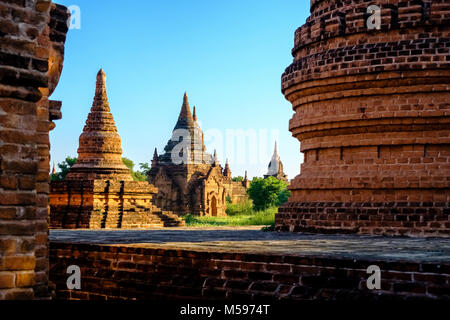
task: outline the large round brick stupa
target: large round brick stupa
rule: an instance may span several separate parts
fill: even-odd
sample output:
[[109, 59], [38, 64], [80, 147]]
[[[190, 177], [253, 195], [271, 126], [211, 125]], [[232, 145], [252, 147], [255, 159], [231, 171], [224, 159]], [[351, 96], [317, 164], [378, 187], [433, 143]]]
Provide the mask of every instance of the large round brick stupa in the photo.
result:
[[282, 92], [293, 107], [295, 113], [290, 122], [290, 131], [301, 143], [301, 151], [304, 155], [301, 172], [291, 183], [292, 196], [287, 204], [281, 208], [276, 218], [277, 230], [428, 236], [450, 236], [450, 4], [449, 0], [415, 1], [311, 0], [311, 17], [295, 33], [294, 60], [282, 76]]

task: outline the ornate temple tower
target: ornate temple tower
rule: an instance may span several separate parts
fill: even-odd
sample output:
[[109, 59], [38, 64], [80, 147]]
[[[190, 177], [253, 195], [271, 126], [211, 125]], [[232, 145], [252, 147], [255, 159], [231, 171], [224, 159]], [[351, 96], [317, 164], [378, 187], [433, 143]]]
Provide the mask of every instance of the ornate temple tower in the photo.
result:
[[287, 182], [287, 176], [284, 172], [283, 169], [283, 165], [280, 158], [278, 154], [277, 146], [277, 142], [275, 142], [274, 152], [271, 160], [269, 163], [268, 167], [268, 171], [266, 175], [264, 175], [264, 178], [268, 178], [270, 176], [274, 177], [280, 180]]
[[247, 200], [246, 188], [241, 183], [232, 181], [230, 168], [227, 163], [223, 172], [215, 150], [213, 155], [206, 152], [203, 134], [197, 120], [197, 114], [195, 106], [192, 115], [187, 95], [185, 92], [179, 116], [171, 137], [164, 149], [164, 153], [160, 155], [155, 151], [149, 176], [149, 182], [158, 188], [158, 193], [155, 199], [157, 205], [181, 215], [188, 213], [199, 215], [218, 216], [226, 216], [226, 200], [228, 196], [234, 202], [239, 202]]
[[301, 142], [301, 151], [304, 155], [301, 172], [291, 183], [292, 195], [288, 204], [281, 208], [276, 218], [276, 230], [429, 236], [448, 236], [450, 232], [450, 53], [450, 3], [444, 0], [422, 1], [398, 0], [379, 0], [374, 7], [371, 1], [311, 0], [311, 17], [295, 33], [294, 60], [282, 76], [282, 91], [295, 113], [289, 124], [291, 133]]

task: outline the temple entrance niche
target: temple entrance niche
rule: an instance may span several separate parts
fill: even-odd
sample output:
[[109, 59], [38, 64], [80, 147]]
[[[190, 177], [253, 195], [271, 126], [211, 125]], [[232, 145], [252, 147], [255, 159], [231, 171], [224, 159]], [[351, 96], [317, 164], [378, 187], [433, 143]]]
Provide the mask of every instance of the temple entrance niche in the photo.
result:
[[217, 200], [215, 196], [213, 196], [211, 200], [211, 213], [213, 217], [217, 216]]

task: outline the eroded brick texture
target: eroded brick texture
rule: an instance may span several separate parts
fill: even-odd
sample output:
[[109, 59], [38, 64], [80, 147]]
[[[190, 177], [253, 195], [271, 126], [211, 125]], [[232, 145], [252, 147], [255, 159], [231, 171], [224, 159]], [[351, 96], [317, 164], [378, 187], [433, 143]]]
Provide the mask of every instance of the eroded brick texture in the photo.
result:
[[[276, 218], [277, 230], [324, 232], [343, 232], [396, 235], [450, 236], [450, 120], [449, 113], [450, 87], [450, 3], [444, 0], [422, 1], [348, 1], [318, 0], [311, 2], [311, 14], [306, 23], [295, 32], [294, 61], [282, 75], [282, 92], [292, 104], [295, 113], [290, 122], [290, 131], [301, 143], [301, 151], [304, 155], [301, 173], [291, 182], [292, 196], [288, 204], [281, 208]], [[381, 8], [381, 30], [368, 30], [366, 23], [368, 17], [367, 8], [374, 3]]]
[[[50, 257], [51, 267], [51, 279], [56, 285], [56, 298], [66, 300], [107, 300], [162, 299], [170, 298], [204, 300], [242, 300], [264, 301], [316, 299], [323, 300], [345, 300], [349, 299], [368, 300], [437, 299], [450, 299], [450, 265], [442, 263], [417, 263], [385, 260], [369, 261], [354, 259], [244, 253], [210, 252], [129, 246], [58, 243], [51, 243]], [[69, 265], [78, 265], [81, 270], [81, 290], [68, 290], [66, 283], [68, 276], [66, 270]], [[368, 290], [366, 282], [368, 278], [367, 269], [372, 264], [379, 265], [381, 272], [381, 290]]]
[[0, 1], [0, 299], [25, 299], [50, 297], [48, 278], [48, 205], [49, 181], [49, 132], [55, 125], [51, 122], [61, 117], [60, 110], [61, 102], [48, 100], [58, 82], [62, 69], [68, 13], [65, 7], [54, 4], [50, 1]]

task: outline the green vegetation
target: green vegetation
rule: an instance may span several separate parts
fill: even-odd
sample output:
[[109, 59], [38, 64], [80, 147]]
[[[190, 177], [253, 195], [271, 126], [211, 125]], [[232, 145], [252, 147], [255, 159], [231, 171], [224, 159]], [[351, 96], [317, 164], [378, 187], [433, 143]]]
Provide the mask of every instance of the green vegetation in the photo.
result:
[[141, 171], [140, 172], [146, 176], [148, 176], [151, 168], [150, 167], [148, 163], [141, 163], [139, 164], [140, 168]]
[[[135, 166], [133, 161], [127, 158], [123, 157], [122, 160], [126, 167], [129, 169], [134, 181], [147, 181], [147, 175], [150, 169], [149, 165], [146, 163], [140, 163], [140, 167], [141, 171], [134, 171], [134, 166]], [[60, 181], [64, 180], [70, 168], [76, 163], [77, 159], [76, 157], [67, 157], [64, 161], [58, 164], [60, 171], [55, 174], [51, 174], [50, 178], [52, 182], [53, 181]]]
[[226, 212], [228, 216], [249, 215], [255, 214], [254, 213], [253, 206], [251, 201], [248, 201], [241, 203], [234, 204], [230, 202], [227, 202]]
[[194, 216], [190, 214], [184, 216], [183, 218], [186, 222], [186, 226], [193, 226], [191, 227], [200, 226], [206, 227], [211, 226], [248, 226], [273, 225], [275, 217], [275, 213], [278, 211], [278, 207], [272, 207], [261, 211], [254, 212], [253, 210], [251, 214], [240, 214], [232, 215], [225, 217], [204, 217]]
[[287, 202], [290, 192], [287, 188], [287, 183], [279, 180], [273, 177], [266, 178], [268, 179], [254, 178], [251, 183], [250, 187], [247, 191], [251, 200], [246, 202], [233, 204], [230, 197], [227, 197], [226, 217], [201, 217], [188, 214], [183, 217], [187, 226], [241, 226], [262, 225], [266, 226], [261, 231], [273, 231], [275, 226], [275, 216], [279, 206]]
[[[147, 178], [146, 174], [143, 173], [138, 171], [134, 171], [134, 162], [131, 160], [127, 158], [123, 157], [122, 160], [125, 165], [130, 171], [131, 174], [134, 181], [146, 181], [147, 179]], [[142, 165], [141, 163], [141, 167], [142, 169]]]
[[263, 210], [275, 206], [279, 206], [287, 202], [290, 192], [287, 188], [288, 184], [286, 182], [279, 180], [274, 177], [269, 177], [265, 179], [261, 178], [255, 178], [253, 179], [247, 192], [252, 200], [253, 204], [255, 210]]
[[60, 181], [64, 180], [70, 168], [76, 163], [77, 159], [78, 158], [66, 157], [66, 159], [62, 162], [57, 165], [60, 170], [60, 171], [55, 174], [51, 174], [50, 178], [52, 182], [53, 181]]
[[233, 176], [232, 181], [237, 182], [242, 182], [244, 179], [244, 177], [240, 176], [236, 176], [238, 177], [234, 177]]

